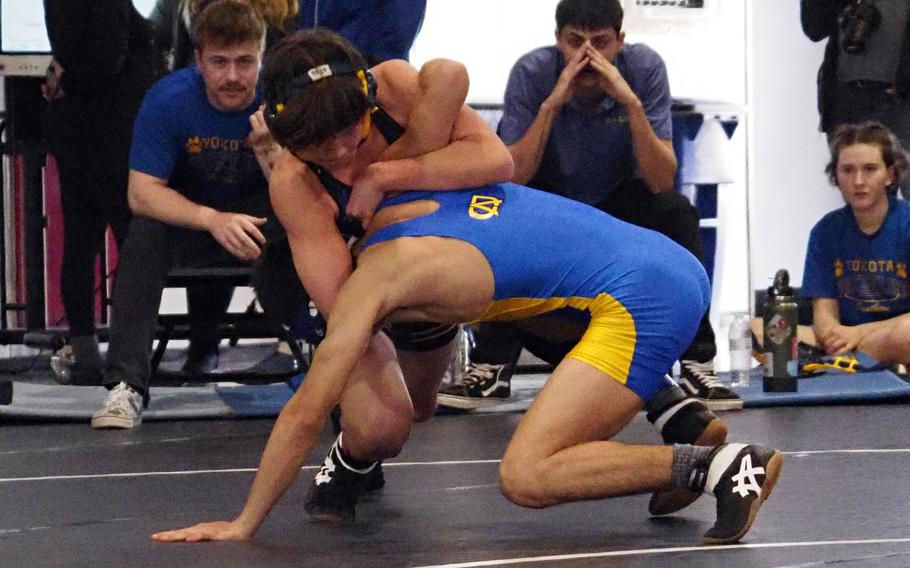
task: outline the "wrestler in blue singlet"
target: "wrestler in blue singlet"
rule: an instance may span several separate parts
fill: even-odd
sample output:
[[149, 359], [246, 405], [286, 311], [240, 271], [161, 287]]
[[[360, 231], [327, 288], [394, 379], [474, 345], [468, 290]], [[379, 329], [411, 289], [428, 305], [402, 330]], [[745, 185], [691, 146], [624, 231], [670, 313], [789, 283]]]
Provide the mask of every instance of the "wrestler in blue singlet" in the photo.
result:
[[440, 192], [410, 191], [383, 201], [381, 208], [419, 200], [439, 202], [439, 209], [424, 216], [392, 224], [377, 231], [364, 242], [363, 248], [400, 237], [440, 236], [459, 239], [475, 246], [489, 261], [495, 281], [493, 301], [479, 321], [522, 319], [568, 307], [589, 312], [592, 317], [585, 334], [568, 356], [584, 361], [629, 387], [647, 402], [667, 384], [666, 373], [691, 341], [710, 300], [709, 282], [700, 262], [686, 250], [659, 233], [625, 223], [587, 205], [509, 182], [470, 190]]

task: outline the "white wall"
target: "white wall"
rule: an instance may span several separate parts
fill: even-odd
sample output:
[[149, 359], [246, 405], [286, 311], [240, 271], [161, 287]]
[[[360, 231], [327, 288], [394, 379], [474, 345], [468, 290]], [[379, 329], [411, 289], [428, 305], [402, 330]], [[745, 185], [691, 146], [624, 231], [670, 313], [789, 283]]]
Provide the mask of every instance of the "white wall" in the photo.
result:
[[792, 0], [762, 0], [751, 2], [752, 66], [749, 98], [752, 118], [752, 127], [749, 134], [750, 188], [750, 239], [753, 288], [767, 287], [777, 268], [788, 268], [792, 282], [801, 283], [805, 250], [810, 229], [823, 214], [843, 204], [839, 192], [828, 183], [823, 171], [827, 158], [825, 136], [817, 131], [818, 122], [815, 77], [823, 55], [824, 42], [814, 44], [804, 36], [800, 27], [798, 3]]
[[[466, 63], [471, 75], [470, 102], [501, 103], [509, 71], [517, 58], [534, 48], [555, 43], [555, 0], [428, 0], [424, 24], [410, 54], [411, 62], [418, 66], [433, 57], [446, 57]], [[704, 10], [664, 10], [637, 8], [632, 0], [625, 0], [627, 41], [647, 43], [659, 51], [668, 65], [672, 93], [677, 97], [706, 99], [737, 104], [744, 104], [746, 96], [744, 39], [746, 0], [706, 0]]]
[[463, 0], [456, 2], [449, 0], [427, 0], [427, 10], [423, 25], [410, 53], [410, 61], [418, 66], [432, 58], [443, 57], [460, 61], [467, 66], [471, 79], [469, 101], [476, 103], [501, 103], [510, 66], [523, 54], [537, 47], [554, 43], [556, 0]]

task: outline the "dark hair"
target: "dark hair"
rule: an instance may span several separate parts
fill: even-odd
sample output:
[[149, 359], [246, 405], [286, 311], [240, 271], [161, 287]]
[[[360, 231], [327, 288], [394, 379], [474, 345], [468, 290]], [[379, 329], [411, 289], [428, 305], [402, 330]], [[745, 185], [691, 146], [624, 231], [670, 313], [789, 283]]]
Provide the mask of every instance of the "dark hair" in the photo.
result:
[[896, 192], [901, 178], [908, 165], [908, 161], [904, 150], [892, 132], [884, 125], [875, 121], [868, 121], [858, 124], [843, 124], [836, 129], [831, 139], [830, 146], [830, 160], [825, 169], [831, 183], [837, 187], [837, 170], [840, 153], [844, 148], [857, 144], [866, 144], [879, 146], [885, 166], [893, 169], [894, 179], [888, 189], [892, 193]]
[[[368, 93], [364, 93], [364, 78], [357, 76], [356, 71], [367, 70], [366, 61], [353, 45], [339, 35], [324, 29], [316, 28], [297, 32], [280, 41], [267, 56], [262, 77], [263, 88], [262, 97], [266, 107], [265, 117], [271, 133], [278, 143], [290, 149], [298, 149], [327, 140], [362, 119], [373, 103]], [[327, 64], [337, 69], [346, 69], [325, 77], [312, 80], [307, 79], [310, 71]]]
[[557, 32], [566, 26], [572, 26], [584, 30], [592, 30], [606, 28], [614, 28], [617, 33], [621, 31], [623, 20], [623, 10], [618, 0], [561, 0], [556, 9], [556, 16]]
[[201, 50], [205, 45], [226, 46], [241, 44], [250, 41], [264, 42], [266, 30], [265, 22], [256, 10], [247, 2], [240, 0], [215, 0], [205, 4], [193, 21], [193, 31], [192, 35], [195, 47]]

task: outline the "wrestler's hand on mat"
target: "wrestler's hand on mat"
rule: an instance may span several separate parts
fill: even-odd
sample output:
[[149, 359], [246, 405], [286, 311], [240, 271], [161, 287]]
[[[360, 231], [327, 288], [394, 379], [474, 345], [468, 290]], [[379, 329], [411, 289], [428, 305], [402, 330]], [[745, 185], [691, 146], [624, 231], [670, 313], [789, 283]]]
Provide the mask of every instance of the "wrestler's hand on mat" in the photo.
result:
[[242, 530], [235, 521], [218, 521], [197, 524], [193, 526], [180, 529], [159, 532], [152, 535], [151, 539], [161, 542], [192, 542], [215, 541], [239, 541], [248, 540], [252, 535]]
[[240, 213], [214, 211], [208, 218], [206, 225], [207, 229], [218, 242], [233, 255], [241, 260], [250, 261], [256, 260], [260, 255], [262, 246], [267, 240], [258, 228], [267, 222], [266, 218], [252, 216]]
[[377, 164], [371, 164], [354, 182], [349, 200], [346, 207], [346, 212], [351, 216], [359, 220], [363, 227], [367, 227], [377, 208], [385, 196], [379, 178]]
[[616, 66], [609, 61], [598, 51], [588, 44], [584, 52], [590, 60], [590, 66], [600, 74], [601, 78], [600, 84], [602, 88], [607, 95], [625, 106], [635, 102], [639, 100], [619, 71]]

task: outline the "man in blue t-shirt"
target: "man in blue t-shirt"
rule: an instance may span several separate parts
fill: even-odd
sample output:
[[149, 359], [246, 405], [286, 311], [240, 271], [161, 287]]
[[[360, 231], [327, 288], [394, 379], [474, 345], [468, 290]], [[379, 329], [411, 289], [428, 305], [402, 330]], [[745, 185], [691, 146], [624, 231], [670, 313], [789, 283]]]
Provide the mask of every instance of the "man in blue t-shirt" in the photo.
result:
[[[247, 264], [257, 259], [271, 226], [267, 183], [268, 165], [262, 150], [270, 146], [261, 116], [257, 84], [264, 44], [265, 24], [252, 7], [238, 0], [219, 0], [206, 7], [195, 20], [196, 66], [173, 72], [153, 86], [144, 99], [135, 124], [130, 160], [128, 199], [134, 215], [120, 259], [112, 298], [113, 308], [104, 381], [109, 390], [103, 408], [93, 416], [92, 428], [130, 428], [138, 424], [149, 384], [151, 347], [162, 291], [173, 265], [196, 266]], [[218, 339], [212, 333], [234, 290], [229, 286], [186, 290], [194, 334], [184, 370], [195, 373], [216, 367]]]
[[[666, 69], [660, 55], [644, 44], [625, 44], [622, 29], [623, 11], [618, 0], [561, 0], [556, 9], [556, 45], [540, 48], [522, 56], [512, 68], [504, 97], [504, 110], [498, 132], [510, 150], [516, 167], [512, 181], [588, 203], [623, 220], [661, 232], [702, 259], [698, 212], [686, 198], [673, 190], [677, 161], [672, 146], [671, 99]], [[560, 349], [533, 347], [511, 324], [486, 324], [473, 327], [476, 343], [464, 379], [440, 391], [439, 404], [461, 408], [478, 408], [509, 398], [511, 372], [523, 346], [549, 362]], [[742, 408], [742, 400], [718, 382], [712, 366], [716, 350], [714, 333], [706, 312], [693, 342], [682, 356], [680, 383], [690, 395], [704, 400], [714, 410]]]

